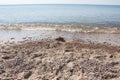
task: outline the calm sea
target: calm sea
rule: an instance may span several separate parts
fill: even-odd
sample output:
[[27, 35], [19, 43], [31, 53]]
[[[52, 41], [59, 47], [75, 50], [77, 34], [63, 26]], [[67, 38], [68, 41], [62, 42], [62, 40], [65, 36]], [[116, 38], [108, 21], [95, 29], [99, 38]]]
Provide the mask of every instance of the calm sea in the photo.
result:
[[107, 25], [120, 26], [120, 6], [111, 5], [107, 6], [109, 5], [75, 5], [69, 4], [71, 5], [1, 5], [0, 8], [0, 23], [53, 23], [64, 24], [68, 23], [83, 24], [92, 24], [103, 25]]

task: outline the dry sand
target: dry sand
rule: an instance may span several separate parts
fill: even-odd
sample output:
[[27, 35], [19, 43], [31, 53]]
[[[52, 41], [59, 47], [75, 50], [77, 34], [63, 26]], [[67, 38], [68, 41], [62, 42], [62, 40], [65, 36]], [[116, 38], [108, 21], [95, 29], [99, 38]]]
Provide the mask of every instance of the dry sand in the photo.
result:
[[92, 43], [79, 40], [64, 40], [64, 38], [59, 38], [57, 39], [49, 40], [29, 41], [24, 41], [17, 43], [5, 43], [0, 45], [0, 80], [120, 80], [120, 47], [118, 46], [113, 46], [109, 44]]

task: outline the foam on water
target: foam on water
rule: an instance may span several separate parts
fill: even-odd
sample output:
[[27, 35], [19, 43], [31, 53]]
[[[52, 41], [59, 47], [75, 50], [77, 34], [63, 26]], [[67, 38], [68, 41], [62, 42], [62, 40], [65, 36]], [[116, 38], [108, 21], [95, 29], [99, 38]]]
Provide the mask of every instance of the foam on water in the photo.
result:
[[120, 28], [118, 27], [110, 27], [100, 26], [102, 27], [96, 26], [83, 25], [73, 24], [41, 24], [37, 23], [39, 24], [4, 24], [0, 25], [0, 29], [3, 30], [43, 30], [58, 31], [65, 31], [72, 32], [87, 33], [115, 33], [119, 34], [120, 32]]

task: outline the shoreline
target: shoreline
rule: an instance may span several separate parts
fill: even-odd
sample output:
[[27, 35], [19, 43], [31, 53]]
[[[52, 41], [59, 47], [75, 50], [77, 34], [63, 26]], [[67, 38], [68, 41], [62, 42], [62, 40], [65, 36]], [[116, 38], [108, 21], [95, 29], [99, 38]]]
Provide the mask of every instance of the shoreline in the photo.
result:
[[107, 80], [105, 79], [114, 80], [112, 79], [117, 80], [120, 78], [119, 72], [120, 74], [120, 64], [119, 60], [120, 56], [120, 47], [107, 44], [93, 43], [87, 42], [80, 40], [67, 40], [61, 37], [60, 39], [60, 37], [52, 40], [48, 40], [28, 41], [23, 41], [20, 43], [10, 43], [12, 44], [6, 43], [5, 45], [1, 46], [0, 47], [0, 62], [1, 66], [0, 71], [0, 79], [7, 79], [11, 80], [18, 79], [23, 80], [21, 79], [40, 80], [46, 80], [44, 79], [53, 80], [59, 79], [78, 80], [90, 80], [88, 79], [97, 80]]
[[44, 30], [59, 31], [75, 32], [84, 33], [89, 33], [87, 34], [92, 33], [103, 33], [116, 34], [120, 34], [120, 26], [115, 27], [105, 26], [101, 26], [97, 25], [99, 26], [95, 25], [96, 26], [91, 25], [77, 24], [56, 24], [42, 23], [19, 23], [17, 24], [0, 24], [0, 30], [39, 30], [37, 31]]

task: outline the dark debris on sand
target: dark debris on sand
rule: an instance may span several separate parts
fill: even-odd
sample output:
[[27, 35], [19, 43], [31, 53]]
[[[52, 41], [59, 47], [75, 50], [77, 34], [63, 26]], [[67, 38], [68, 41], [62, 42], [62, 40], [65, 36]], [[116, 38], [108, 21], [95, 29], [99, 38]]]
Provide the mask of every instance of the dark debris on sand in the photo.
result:
[[65, 42], [65, 39], [63, 37], [59, 37], [55, 39], [56, 41]]

